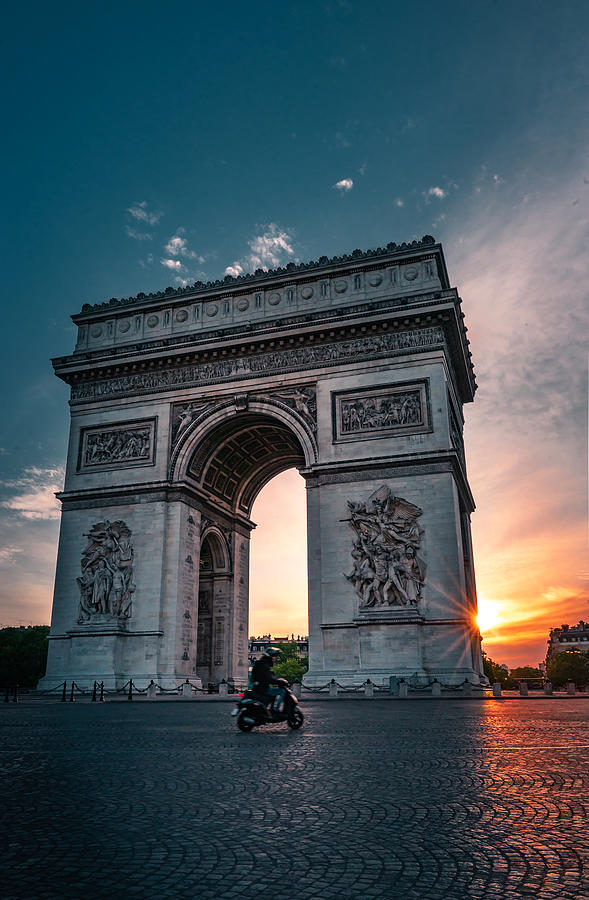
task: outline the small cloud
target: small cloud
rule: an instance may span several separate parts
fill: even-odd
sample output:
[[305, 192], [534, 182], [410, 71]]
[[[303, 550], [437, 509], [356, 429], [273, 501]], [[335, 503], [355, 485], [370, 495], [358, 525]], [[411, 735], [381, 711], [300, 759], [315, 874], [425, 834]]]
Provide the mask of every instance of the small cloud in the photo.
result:
[[[170, 238], [164, 249], [167, 254], [177, 257], [182, 256], [188, 258], [196, 258], [197, 256], [196, 252], [188, 248], [188, 241], [179, 235], [184, 229], [178, 229], [178, 232]], [[205, 258], [199, 258], [199, 261], [203, 262]]]
[[345, 178], [338, 182], [333, 185], [333, 187], [343, 193], [349, 192], [353, 187], [354, 183], [351, 178]]
[[158, 223], [163, 214], [162, 212], [149, 211], [146, 200], [135, 204], [126, 210], [130, 215], [138, 221], [144, 222], [152, 226]]
[[16, 493], [12, 496], [1, 501], [0, 506], [13, 512], [22, 519], [37, 520], [59, 519], [60, 514], [60, 506], [54, 494], [62, 489], [64, 477], [64, 467], [50, 467], [46, 468], [32, 467], [26, 467], [19, 478], [3, 483], [3, 488]]
[[14, 563], [17, 555], [23, 553], [23, 548], [15, 546], [8, 546], [0, 548], [0, 565], [6, 564], [10, 564]]
[[404, 205], [404, 200], [400, 198], [397, 198], [395, 201], [395, 205], [400, 208], [402, 208]]
[[365, 161], [360, 167], [358, 171], [361, 176], [364, 176], [365, 173], [367, 168], [367, 164]]
[[445, 191], [441, 188], [437, 186], [429, 187], [428, 193], [427, 191], [428, 196], [437, 198], [438, 199], [444, 199], [447, 195]]
[[340, 149], [347, 149], [352, 146], [350, 142], [345, 135], [341, 132], [336, 132], [335, 137], [336, 142], [336, 146]]
[[284, 260], [284, 256], [290, 257], [294, 256], [294, 250], [292, 246], [292, 237], [287, 231], [281, 230], [276, 223], [270, 223], [262, 234], [251, 239], [248, 243], [251, 252], [241, 260], [237, 260], [231, 265], [226, 267], [225, 274], [236, 277], [246, 271], [254, 271], [259, 268], [266, 269], [279, 266]]
[[182, 265], [181, 261], [172, 259], [161, 259], [160, 261], [163, 266], [175, 271], [178, 271], [182, 269]]
[[142, 241], [143, 240], [151, 240], [153, 236], [149, 233], [139, 232], [132, 228], [127, 224], [125, 227], [126, 235], [136, 240]]

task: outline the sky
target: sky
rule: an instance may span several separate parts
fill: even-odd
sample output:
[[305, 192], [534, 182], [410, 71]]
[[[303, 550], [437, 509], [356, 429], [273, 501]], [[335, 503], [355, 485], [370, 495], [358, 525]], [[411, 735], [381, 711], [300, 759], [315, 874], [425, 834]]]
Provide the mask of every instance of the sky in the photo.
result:
[[[461, 291], [479, 388], [475, 403], [465, 407], [468, 472], [476, 503], [473, 531], [484, 650], [500, 663], [535, 663], [544, 657], [549, 628], [589, 618], [589, 566], [587, 555], [588, 260], [589, 170], [588, 152], [589, 8], [586, 2], [452, 0], [411, 4], [388, 0], [237, 3], [119, 2], [14, 5], [5, 11], [1, 60], [4, 121], [9, 123], [2, 149], [3, 243], [3, 412], [0, 436], [0, 624], [49, 622], [60, 510], [52, 492], [61, 489], [68, 434], [68, 389], [52, 373], [49, 358], [72, 352], [75, 334], [69, 316], [88, 303], [279, 264], [411, 240], [429, 232], [442, 241], [452, 284]], [[254, 506], [251, 632], [306, 632], [304, 483], [294, 469], [269, 483]]]

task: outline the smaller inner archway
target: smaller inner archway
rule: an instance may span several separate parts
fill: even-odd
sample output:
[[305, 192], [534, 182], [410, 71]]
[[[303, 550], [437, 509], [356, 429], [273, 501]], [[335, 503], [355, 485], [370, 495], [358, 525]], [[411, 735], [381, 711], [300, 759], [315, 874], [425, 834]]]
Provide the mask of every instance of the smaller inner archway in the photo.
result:
[[229, 555], [224, 536], [216, 529], [211, 529], [203, 536], [200, 552], [200, 571], [198, 601], [198, 619], [196, 657], [196, 673], [206, 685], [209, 681], [214, 683], [226, 676], [228, 663], [227, 654], [230, 644], [228, 630], [230, 626], [230, 618], [228, 614], [232, 600], [232, 588], [233, 580]]

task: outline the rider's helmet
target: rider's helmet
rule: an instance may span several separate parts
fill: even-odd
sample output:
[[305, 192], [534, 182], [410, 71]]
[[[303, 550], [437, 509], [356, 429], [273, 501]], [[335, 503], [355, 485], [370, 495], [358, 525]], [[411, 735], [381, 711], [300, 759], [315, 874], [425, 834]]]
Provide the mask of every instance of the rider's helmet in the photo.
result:
[[279, 656], [281, 652], [279, 648], [269, 646], [269, 647], [265, 648], [262, 655], [267, 657], [273, 660]]

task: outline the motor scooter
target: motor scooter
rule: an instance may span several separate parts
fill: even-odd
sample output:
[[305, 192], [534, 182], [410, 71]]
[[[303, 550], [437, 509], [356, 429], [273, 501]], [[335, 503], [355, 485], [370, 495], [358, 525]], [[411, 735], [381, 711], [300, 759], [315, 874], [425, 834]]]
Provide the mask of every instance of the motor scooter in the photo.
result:
[[286, 679], [279, 679], [278, 684], [283, 690], [284, 694], [281, 709], [277, 711], [274, 706], [279, 697], [273, 697], [269, 700], [253, 690], [249, 689], [245, 691], [237, 702], [236, 708], [232, 712], [232, 716], [237, 717], [237, 726], [241, 731], [248, 732], [257, 726], [286, 722], [289, 727], [294, 730], [300, 729], [304, 721], [304, 716], [298, 705], [298, 699], [290, 688]]

